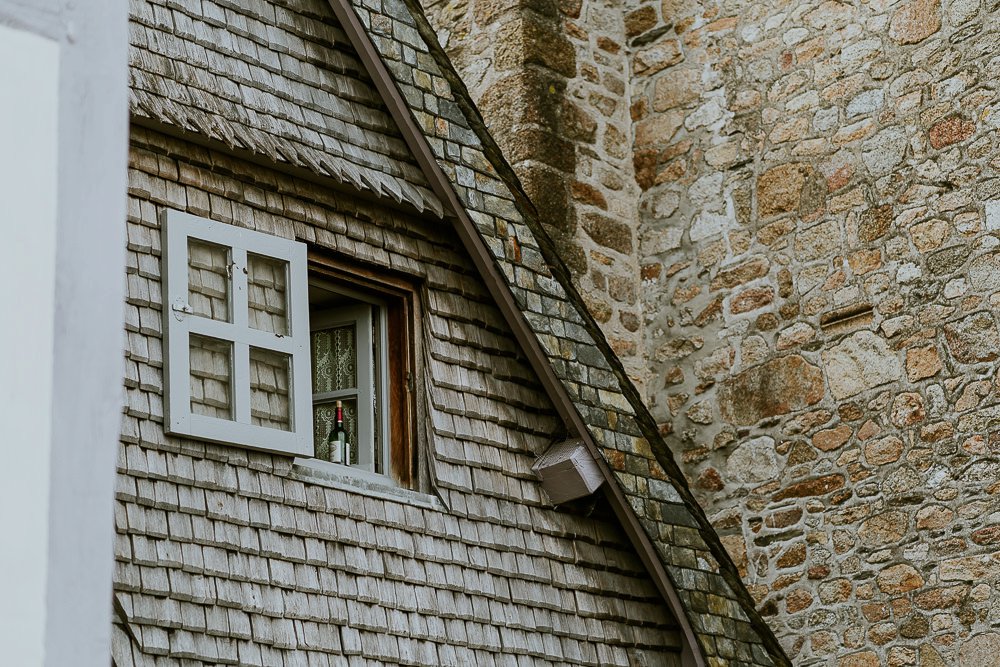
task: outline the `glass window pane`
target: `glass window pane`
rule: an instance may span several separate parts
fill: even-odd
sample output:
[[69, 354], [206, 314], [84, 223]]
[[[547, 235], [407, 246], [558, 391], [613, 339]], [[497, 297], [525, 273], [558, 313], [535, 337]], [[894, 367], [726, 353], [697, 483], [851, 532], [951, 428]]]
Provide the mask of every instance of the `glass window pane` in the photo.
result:
[[355, 325], [351, 325], [313, 332], [311, 344], [312, 350], [312, 360], [313, 394], [355, 388], [357, 383], [357, 356], [355, 336]]
[[335, 416], [335, 408], [334, 404], [325, 404], [323, 405], [314, 405], [313, 413], [314, 419], [314, 449], [316, 458], [327, 461], [331, 461], [331, 454], [328, 442], [329, 434], [333, 427]]
[[222, 321], [230, 321], [229, 290], [230, 275], [229, 268], [231, 262], [228, 248], [189, 237], [188, 242], [188, 302], [196, 315]]
[[191, 413], [233, 420], [232, 393], [232, 343], [199, 335], [190, 334], [190, 407]]
[[248, 275], [248, 322], [252, 328], [281, 335], [289, 334], [287, 298], [287, 262], [248, 253], [247, 257]]
[[[335, 419], [336, 411], [335, 402], [314, 405], [314, 438], [315, 454], [317, 458], [329, 461], [333, 458], [328, 446], [328, 439], [335, 426]], [[354, 465], [358, 464], [357, 429], [357, 399], [343, 399], [344, 428], [347, 435], [349, 458], [349, 464]]]
[[251, 420], [254, 425], [288, 431], [291, 427], [289, 392], [290, 380], [290, 355], [259, 348], [250, 347], [250, 380]]

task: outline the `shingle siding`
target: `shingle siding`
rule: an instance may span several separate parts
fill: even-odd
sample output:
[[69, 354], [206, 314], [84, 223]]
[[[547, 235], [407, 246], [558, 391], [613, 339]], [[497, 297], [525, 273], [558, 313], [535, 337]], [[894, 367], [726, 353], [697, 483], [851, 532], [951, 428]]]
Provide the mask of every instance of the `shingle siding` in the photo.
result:
[[[130, 173], [126, 407], [123, 422], [116, 509], [115, 629], [114, 658], [117, 665], [201, 664], [286, 665], [340, 664], [345, 655], [358, 664], [677, 664], [679, 638], [674, 621], [616, 521], [546, 508], [531, 464], [562, 426], [452, 232], [437, 222], [387, 209], [150, 131], [134, 129]], [[428, 463], [439, 501], [413, 505], [313, 482], [287, 458], [163, 435], [158, 221], [162, 208], [194, 211], [205, 201], [221, 204], [198, 213], [221, 221], [311, 242], [388, 269], [401, 269], [423, 284], [423, 349], [416, 355], [425, 377]]]
[[233, 149], [248, 150], [385, 197], [441, 213], [441, 206], [414, 162], [398, 130], [336, 21], [328, 4], [311, 0], [276, 0], [248, 3], [206, 0], [131, 0], [130, 45], [131, 107], [136, 116], [163, 122], [221, 142]]
[[[281, 0], [242, 7], [226, 2], [172, 0], [164, 4], [133, 0], [132, 23], [133, 150], [130, 176], [126, 402], [116, 524], [119, 529], [117, 595], [121, 628], [134, 661], [150, 665], [155, 652], [211, 664], [326, 664], [333, 654], [357, 656], [359, 661], [424, 664], [673, 663], [679, 638], [666, 606], [616, 522], [545, 509], [531, 463], [564, 429], [448, 222], [403, 212], [441, 208], [325, 0]], [[422, 280], [423, 389], [430, 477], [442, 502], [402, 503], [314, 483], [287, 459], [164, 436], [158, 214], [166, 207], [308, 243]], [[501, 272], [551, 366], [655, 546], [709, 664], [786, 664], [636, 393], [560, 268], [539, 227], [501, 161], [452, 69], [426, 43], [413, 6], [394, 0], [351, 0], [440, 165]], [[333, 181], [408, 207], [382, 208], [333, 188]], [[216, 146], [222, 153], [138, 127], [163, 128]]]

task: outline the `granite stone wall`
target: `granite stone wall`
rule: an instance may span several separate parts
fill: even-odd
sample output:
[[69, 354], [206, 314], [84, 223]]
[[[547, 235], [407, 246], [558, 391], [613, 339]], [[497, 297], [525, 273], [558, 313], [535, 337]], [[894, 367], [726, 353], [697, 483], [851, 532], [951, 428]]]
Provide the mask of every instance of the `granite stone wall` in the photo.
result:
[[[606, 293], [591, 276], [593, 269], [635, 285], [636, 303], [610, 300], [619, 313], [643, 312], [631, 368], [638, 369], [650, 406], [763, 613], [797, 665], [1000, 665], [1000, 559], [996, 493], [1000, 492], [997, 305], [1000, 283], [997, 126], [1000, 41], [993, 5], [977, 2], [720, 2], [677, 0], [612, 4], [562, 2], [546, 15], [511, 2], [430, 3], [428, 11], [540, 210], [555, 210], [545, 197], [558, 188], [533, 186], [529, 166], [566, 155], [555, 146], [522, 139], [533, 157], [523, 157], [516, 137], [525, 120], [490, 102], [489, 92], [502, 79], [501, 54], [520, 48], [522, 72], [555, 71], [580, 118], [595, 118], [602, 143], [573, 139], [577, 161], [551, 166], [564, 182], [590, 183], [610, 202], [607, 216], [631, 230], [607, 236], [621, 241], [609, 270], [594, 259], [597, 239], [586, 226], [596, 205], [569, 192], [564, 254], [599, 320]], [[549, 28], [544, 40], [528, 30], [512, 41], [501, 27], [529, 13]], [[533, 119], [540, 133], [567, 138], [574, 126], [564, 113]], [[596, 167], [619, 166], [623, 151], [632, 167], [614, 172], [630, 181], [610, 195]], [[615, 111], [604, 117], [600, 95], [577, 95], [597, 78]], [[610, 338], [623, 319], [603, 318]], [[618, 122], [621, 104], [629, 105], [628, 124]]]

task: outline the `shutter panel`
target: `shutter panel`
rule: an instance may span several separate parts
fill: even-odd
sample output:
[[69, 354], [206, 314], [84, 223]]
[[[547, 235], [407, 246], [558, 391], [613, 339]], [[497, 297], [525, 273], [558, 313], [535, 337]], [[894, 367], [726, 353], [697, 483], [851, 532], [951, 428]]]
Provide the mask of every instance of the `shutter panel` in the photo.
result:
[[165, 352], [166, 429], [167, 433], [294, 455], [312, 456], [312, 422], [306, 248], [305, 244], [170, 210], [162, 217], [164, 283], [166, 291], [163, 301]]

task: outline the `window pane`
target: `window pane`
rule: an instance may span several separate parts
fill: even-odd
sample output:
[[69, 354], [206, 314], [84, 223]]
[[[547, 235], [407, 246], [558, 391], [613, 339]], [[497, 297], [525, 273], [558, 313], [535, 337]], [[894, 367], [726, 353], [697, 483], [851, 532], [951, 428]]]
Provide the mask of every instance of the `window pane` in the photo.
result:
[[251, 347], [250, 354], [251, 419], [253, 424], [286, 431], [291, 429], [289, 392], [290, 380], [290, 355], [263, 349]]
[[194, 334], [190, 335], [190, 406], [191, 413], [233, 420], [232, 400], [232, 343]]
[[[314, 441], [316, 457], [328, 461], [333, 459], [327, 443], [330, 433], [335, 429], [336, 404], [332, 402], [314, 406]], [[350, 464], [355, 466], [358, 462], [357, 431], [357, 399], [343, 399], [344, 428], [347, 434]]]
[[192, 238], [188, 238], [188, 301], [195, 315], [222, 321], [230, 321], [229, 292], [229, 276], [230, 256], [228, 248]]
[[248, 275], [248, 321], [251, 328], [282, 335], [287, 335], [289, 331], [287, 313], [287, 263], [267, 257], [247, 253]]
[[312, 332], [312, 361], [313, 393], [320, 393], [355, 388], [357, 383], [355, 326], [353, 325]]

